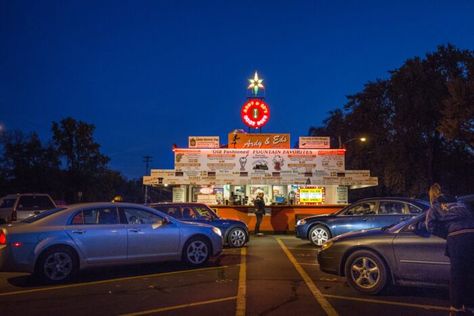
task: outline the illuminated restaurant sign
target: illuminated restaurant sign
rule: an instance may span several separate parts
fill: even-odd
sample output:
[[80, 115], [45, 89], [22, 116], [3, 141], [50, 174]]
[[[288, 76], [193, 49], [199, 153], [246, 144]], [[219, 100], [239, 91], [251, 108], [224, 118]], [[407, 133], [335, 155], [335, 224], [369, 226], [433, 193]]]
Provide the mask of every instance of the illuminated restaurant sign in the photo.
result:
[[189, 175], [196, 174], [209, 176], [209, 172], [224, 174], [238, 175], [242, 174], [253, 175], [260, 177], [283, 177], [287, 176], [291, 177], [298, 174], [311, 178], [312, 177], [332, 176], [332, 172], [344, 172], [345, 168], [344, 164], [345, 150], [333, 149], [323, 149], [319, 150], [305, 149], [199, 149], [185, 149], [179, 148], [174, 150], [175, 156], [175, 171], [180, 172], [185, 172]]
[[260, 134], [234, 133], [233, 132], [228, 134], [228, 144], [229, 148], [244, 149], [250, 149], [273, 148], [285, 148], [289, 149], [291, 147], [290, 140], [290, 134], [268, 134], [258, 133]]
[[245, 125], [252, 128], [260, 128], [264, 126], [268, 121], [270, 117], [270, 111], [269, 107], [266, 102], [259, 98], [249, 98], [243, 106], [241, 112], [241, 117]]
[[299, 198], [300, 205], [301, 204], [316, 204], [323, 203], [324, 201], [325, 195], [325, 191], [324, 187], [314, 187], [306, 186], [308, 187], [303, 187], [299, 188], [297, 198]]
[[188, 147], [191, 148], [219, 148], [220, 144], [219, 143], [219, 136], [192, 136], [188, 137]]
[[317, 149], [320, 148], [330, 148], [330, 137], [323, 137], [308, 136], [304, 137], [299, 137], [299, 148]]

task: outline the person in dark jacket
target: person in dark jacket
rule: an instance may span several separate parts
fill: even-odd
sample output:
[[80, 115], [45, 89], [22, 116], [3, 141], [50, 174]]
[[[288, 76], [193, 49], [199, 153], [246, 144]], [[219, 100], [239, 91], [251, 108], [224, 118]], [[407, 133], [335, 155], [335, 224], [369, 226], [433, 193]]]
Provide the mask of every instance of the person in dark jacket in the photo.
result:
[[451, 265], [450, 272], [450, 315], [465, 315], [474, 313], [474, 215], [462, 202], [458, 202], [455, 198], [448, 195], [441, 194], [434, 202], [426, 214], [426, 227], [431, 233], [438, 232], [438, 236], [443, 237], [447, 240], [446, 253], [450, 260]]
[[264, 235], [260, 233], [260, 225], [262, 220], [265, 213], [265, 207], [264, 194], [265, 193], [262, 192], [258, 193], [256, 198], [254, 201], [256, 220], [255, 229], [255, 233], [258, 237]]

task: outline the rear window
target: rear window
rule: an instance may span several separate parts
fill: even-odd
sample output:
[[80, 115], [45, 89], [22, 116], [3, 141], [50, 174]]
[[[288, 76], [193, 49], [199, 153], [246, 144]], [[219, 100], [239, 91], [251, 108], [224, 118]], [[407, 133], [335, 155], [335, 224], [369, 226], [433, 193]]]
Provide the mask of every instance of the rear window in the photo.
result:
[[4, 199], [0, 200], [0, 208], [13, 208], [14, 204], [16, 200], [17, 199], [12, 199], [8, 198], [10, 199]]
[[175, 218], [182, 218], [181, 208], [178, 206], [164, 206], [159, 205], [152, 207], [157, 210], [165, 213]]
[[29, 217], [25, 219], [21, 220], [21, 222], [26, 223], [32, 223], [49, 216], [53, 214], [57, 213], [63, 210], [65, 210], [65, 208], [53, 208], [55, 209], [51, 209]]
[[470, 211], [474, 211], [474, 200], [469, 201], [465, 200], [462, 202], [464, 202], [466, 206], [467, 206], [472, 210]]
[[22, 210], [36, 210], [34, 209], [42, 210], [54, 208], [55, 206], [49, 197], [45, 196], [21, 196], [18, 203], [17, 210], [21, 211]]

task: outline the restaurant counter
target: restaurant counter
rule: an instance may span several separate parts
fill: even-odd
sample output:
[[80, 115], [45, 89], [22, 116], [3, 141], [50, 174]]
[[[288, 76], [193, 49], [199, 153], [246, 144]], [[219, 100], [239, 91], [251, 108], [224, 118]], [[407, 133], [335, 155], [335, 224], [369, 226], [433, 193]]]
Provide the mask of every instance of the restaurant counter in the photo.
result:
[[[269, 232], [282, 233], [294, 232], [297, 220], [314, 215], [328, 214], [333, 213], [343, 208], [346, 205], [337, 205], [266, 205], [266, 213], [260, 226], [260, 230]], [[255, 226], [256, 218], [254, 214], [255, 207], [250, 205], [246, 206], [238, 205], [211, 205], [210, 207], [216, 211], [220, 217], [225, 218], [243, 220], [248, 226], [250, 231], [253, 231]]]

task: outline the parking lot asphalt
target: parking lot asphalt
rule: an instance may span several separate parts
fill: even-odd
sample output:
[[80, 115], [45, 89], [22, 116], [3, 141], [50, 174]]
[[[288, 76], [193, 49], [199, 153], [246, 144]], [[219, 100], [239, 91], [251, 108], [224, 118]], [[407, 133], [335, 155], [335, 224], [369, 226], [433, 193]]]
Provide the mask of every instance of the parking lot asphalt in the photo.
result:
[[190, 315], [385, 315], [446, 315], [448, 308], [448, 292], [444, 289], [396, 288], [381, 296], [368, 296], [359, 294], [350, 288], [342, 278], [321, 272], [316, 260], [317, 248], [290, 235], [266, 235], [262, 237], [252, 238], [247, 247], [240, 249], [225, 249], [221, 257], [200, 268], [192, 269], [177, 263], [154, 264], [127, 266], [82, 271], [74, 281], [67, 284], [52, 286], [38, 284], [26, 274], [14, 273], [0, 273], [0, 315]]

